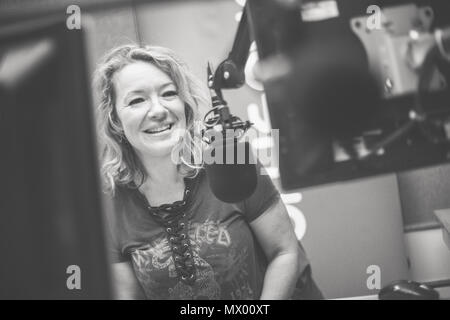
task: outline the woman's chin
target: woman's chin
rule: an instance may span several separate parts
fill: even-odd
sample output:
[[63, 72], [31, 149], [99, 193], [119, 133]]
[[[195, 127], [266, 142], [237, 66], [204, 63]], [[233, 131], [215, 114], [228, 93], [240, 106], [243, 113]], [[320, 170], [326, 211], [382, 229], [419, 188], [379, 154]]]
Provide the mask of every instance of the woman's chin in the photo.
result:
[[144, 146], [142, 153], [151, 157], [166, 157], [171, 155], [172, 151], [176, 145], [176, 141], [163, 141], [165, 142], [153, 143], [151, 146], [149, 145]]
[[166, 157], [171, 155], [173, 149], [178, 145], [180, 137], [174, 135], [169, 138], [163, 139], [146, 139], [141, 143], [140, 150], [142, 154], [152, 157]]

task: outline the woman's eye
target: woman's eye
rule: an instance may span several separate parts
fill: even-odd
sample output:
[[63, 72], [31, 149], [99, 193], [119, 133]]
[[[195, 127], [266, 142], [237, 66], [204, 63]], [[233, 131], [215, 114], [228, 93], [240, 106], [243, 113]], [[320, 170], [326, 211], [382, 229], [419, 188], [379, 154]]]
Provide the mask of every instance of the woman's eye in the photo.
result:
[[162, 96], [165, 97], [174, 97], [178, 95], [178, 93], [176, 91], [172, 90], [164, 92]]
[[134, 105], [142, 102], [145, 100], [142, 98], [134, 98], [136, 99], [132, 99], [129, 103], [129, 105]]

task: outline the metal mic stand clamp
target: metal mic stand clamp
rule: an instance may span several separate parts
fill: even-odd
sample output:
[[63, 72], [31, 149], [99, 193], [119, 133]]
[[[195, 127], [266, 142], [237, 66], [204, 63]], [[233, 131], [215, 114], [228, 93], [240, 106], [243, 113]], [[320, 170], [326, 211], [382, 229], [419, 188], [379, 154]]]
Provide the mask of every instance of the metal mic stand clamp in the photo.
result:
[[[203, 138], [208, 130], [212, 130], [219, 125], [224, 139], [226, 138], [226, 135], [231, 129], [234, 133], [234, 138], [239, 139], [253, 124], [249, 121], [242, 121], [239, 117], [232, 115], [228, 106], [222, 95], [221, 89], [224, 83], [223, 80], [227, 81], [227, 88], [233, 87], [238, 88], [243, 84], [243, 76], [235, 65], [230, 60], [225, 60], [219, 67], [213, 75], [213, 73], [211, 64], [209, 62], [207, 68], [208, 82], [208, 86], [211, 91], [212, 103], [212, 109], [207, 112], [204, 118], [204, 124], [206, 128], [203, 132]], [[212, 141], [205, 140], [207, 143], [211, 143]], [[211, 112], [213, 114], [210, 118]]]

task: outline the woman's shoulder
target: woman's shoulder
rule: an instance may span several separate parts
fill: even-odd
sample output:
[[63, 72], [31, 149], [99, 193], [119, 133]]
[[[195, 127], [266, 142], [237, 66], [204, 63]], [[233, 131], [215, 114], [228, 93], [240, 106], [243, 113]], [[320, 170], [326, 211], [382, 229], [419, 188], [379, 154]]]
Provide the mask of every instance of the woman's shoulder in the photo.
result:
[[116, 204], [123, 201], [125, 198], [129, 196], [129, 191], [127, 187], [119, 185], [115, 185], [114, 189], [110, 189], [104, 190], [102, 192], [103, 197], [105, 201]]
[[135, 190], [125, 186], [116, 186], [114, 190], [103, 191], [103, 203], [104, 205], [106, 218], [113, 221], [116, 220], [118, 215], [123, 215], [124, 212], [128, 212], [131, 208], [137, 206], [138, 200], [135, 195]]

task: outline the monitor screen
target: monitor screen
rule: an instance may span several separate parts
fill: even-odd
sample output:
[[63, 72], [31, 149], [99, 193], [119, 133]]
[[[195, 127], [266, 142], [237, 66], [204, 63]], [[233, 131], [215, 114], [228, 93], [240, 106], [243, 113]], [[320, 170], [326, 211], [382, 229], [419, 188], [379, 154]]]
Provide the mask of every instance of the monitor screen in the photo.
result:
[[450, 25], [450, 4], [445, 1], [333, 1], [318, 1], [286, 2], [248, 0], [247, 5], [260, 60], [259, 78], [264, 82], [272, 128], [279, 129], [279, 155], [281, 183], [284, 189], [303, 188], [347, 180], [435, 165], [449, 161], [450, 147], [450, 108], [448, 104], [450, 97], [450, 64], [440, 53], [436, 45], [435, 31]]

